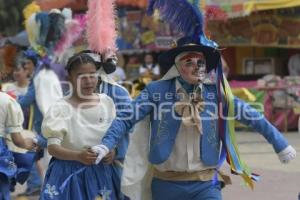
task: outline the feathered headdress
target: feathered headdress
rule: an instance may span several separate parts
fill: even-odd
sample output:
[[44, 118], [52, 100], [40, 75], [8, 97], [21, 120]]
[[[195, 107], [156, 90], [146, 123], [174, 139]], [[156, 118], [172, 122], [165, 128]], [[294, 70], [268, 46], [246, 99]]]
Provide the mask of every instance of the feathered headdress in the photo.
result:
[[106, 0], [104, 1], [100, 0], [88, 0], [87, 25], [87, 29], [86, 31], [89, 48], [88, 52], [93, 53], [95, 58], [97, 57], [97, 61], [96, 61], [98, 68], [102, 67], [106, 73], [111, 73], [115, 71], [116, 65], [116, 57], [115, 57], [117, 49], [116, 42], [117, 36], [116, 23], [115, 4], [115, 0]]
[[[253, 184], [252, 180], [256, 180], [258, 179], [257, 175], [253, 174], [246, 165], [240, 158], [235, 138], [234, 127], [234, 109], [233, 96], [227, 80], [223, 76], [222, 65], [220, 57], [216, 57], [218, 60], [213, 68], [215, 68], [217, 73], [218, 106], [219, 110], [218, 125], [219, 135], [222, 141], [222, 148], [221, 155], [218, 167], [220, 167], [226, 158], [233, 172], [242, 176], [246, 183], [253, 189]], [[188, 38], [192, 38], [191, 41], [198, 41], [195, 43], [201, 45], [212, 48], [218, 51], [218, 45], [213, 41], [207, 39], [203, 30], [204, 24], [203, 16], [199, 8], [199, 1], [190, 2], [187, 0], [150, 0], [147, 11], [148, 14], [153, 14], [155, 9], [159, 9], [161, 18], [168, 23], [174, 28], [183, 33]]]
[[84, 15], [82, 16], [75, 16], [74, 19], [67, 20], [65, 23], [66, 29], [66, 30], [61, 39], [57, 44], [54, 50], [54, 56], [60, 60], [61, 60], [61, 56], [63, 55], [65, 51], [71, 47], [73, 43], [77, 41], [81, 36], [81, 35], [85, 29], [86, 25], [86, 16]]
[[52, 64], [53, 58], [52, 59], [54, 49], [65, 31], [65, 18], [62, 14], [59, 9], [55, 9], [48, 12], [40, 12], [32, 14], [26, 22], [26, 29], [28, 36], [31, 48], [39, 55], [39, 60], [37, 63], [36, 69], [37, 71], [43, 68], [49, 68], [53, 66]]
[[115, 0], [88, 0], [87, 23], [87, 40], [89, 45], [89, 49], [96, 52], [106, 56], [110, 56], [106, 54], [113, 54], [117, 50], [116, 43], [117, 34], [116, 30], [116, 26], [115, 17], [116, 19], [115, 10]]
[[34, 0], [33, 2], [27, 5], [23, 10], [23, 14], [25, 21], [25, 25], [26, 23], [26, 22], [31, 16], [33, 14], [41, 11], [40, 6], [39, 8], [39, 4], [38, 6]]
[[38, 45], [43, 46], [41, 47], [46, 47], [46, 43], [48, 32], [49, 34], [50, 25], [50, 21], [49, 14], [46, 12], [39, 12], [38, 14], [37, 12], [35, 19], [36, 21], [39, 26], [36, 28], [39, 28], [39, 34], [37, 40]]
[[150, 0], [147, 10], [147, 14], [152, 15], [155, 9], [159, 9], [161, 18], [179, 31], [185, 34], [185, 36], [198, 36], [203, 34], [203, 18], [202, 13], [198, 12], [198, 8], [185, 0]]
[[52, 53], [55, 47], [62, 37], [65, 32], [65, 17], [59, 10], [55, 9], [53, 10], [51, 10], [48, 15], [49, 19], [49, 29], [47, 35], [46, 33], [45, 47]]
[[193, 40], [197, 40], [203, 45], [216, 48], [219, 46], [213, 41], [207, 39], [204, 33], [204, 19], [202, 14], [199, 9], [199, 5], [200, 5], [199, 1], [196, 1], [192, 4], [185, 0], [149, 0], [149, 4], [147, 10], [147, 14], [152, 15], [155, 9], [159, 9], [161, 18], [168, 23], [174, 28], [181, 32], [186, 36], [193, 38]]
[[32, 14], [26, 21], [25, 28], [26, 26], [26, 31], [28, 35], [29, 42], [32, 48], [37, 50], [38, 48], [39, 50], [39, 45], [38, 40], [40, 33], [40, 22], [39, 24], [36, 20], [36, 14]]
[[25, 23], [26, 29], [31, 47], [41, 56], [52, 54], [55, 47], [65, 31], [65, 18], [59, 10], [55, 10], [48, 12], [38, 12], [31, 15]]

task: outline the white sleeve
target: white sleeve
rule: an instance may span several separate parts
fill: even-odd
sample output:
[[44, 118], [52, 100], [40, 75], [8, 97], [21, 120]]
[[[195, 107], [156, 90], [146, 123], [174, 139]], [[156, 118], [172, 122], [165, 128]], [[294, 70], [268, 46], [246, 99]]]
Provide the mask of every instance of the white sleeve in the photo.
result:
[[10, 98], [9, 101], [7, 111], [7, 115], [5, 123], [6, 132], [8, 133], [12, 133], [21, 132], [23, 129], [22, 125], [24, 120], [23, 113], [21, 108], [19, 104], [12, 98]]
[[68, 107], [63, 104], [56, 103], [50, 107], [43, 120], [42, 125], [42, 133], [45, 138], [47, 138], [48, 145], [55, 144], [60, 145], [64, 138], [67, 133], [67, 131], [68, 127], [66, 121], [71, 117], [69, 116], [68, 115]]
[[51, 105], [56, 102], [63, 97], [61, 85], [59, 80], [56, 74], [51, 70], [43, 69], [37, 75], [34, 79], [34, 85], [36, 94], [36, 98], [37, 104], [44, 117], [46, 113]]
[[6, 83], [2, 85], [2, 91], [6, 92], [10, 92], [15, 89], [14, 84], [12, 83]]

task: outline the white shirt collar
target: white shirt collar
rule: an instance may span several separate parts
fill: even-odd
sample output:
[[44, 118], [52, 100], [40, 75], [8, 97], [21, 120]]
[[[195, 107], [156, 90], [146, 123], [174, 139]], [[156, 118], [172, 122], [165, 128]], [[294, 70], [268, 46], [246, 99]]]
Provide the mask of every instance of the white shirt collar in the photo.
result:
[[161, 80], [169, 80], [174, 78], [180, 76], [180, 75], [175, 65], [174, 64], [162, 78]]

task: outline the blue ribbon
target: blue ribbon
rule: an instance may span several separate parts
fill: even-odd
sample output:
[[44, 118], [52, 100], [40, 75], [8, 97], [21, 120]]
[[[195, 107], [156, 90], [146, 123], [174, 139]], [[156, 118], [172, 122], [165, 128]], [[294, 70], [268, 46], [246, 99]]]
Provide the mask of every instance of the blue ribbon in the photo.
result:
[[81, 168], [70, 175], [68, 176], [59, 188], [60, 192], [62, 193], [72, 177], [77, 175], [85, 170], [87, 167], [83, 167]]
[[222, 165], [226, 158], [226, 149], [224, 145], [223, 144], [222, 149], [219, 161], [215, 170], [214, 176], [212, 180], [212, 183], [214, 186], [218, 184], [218, 170]]

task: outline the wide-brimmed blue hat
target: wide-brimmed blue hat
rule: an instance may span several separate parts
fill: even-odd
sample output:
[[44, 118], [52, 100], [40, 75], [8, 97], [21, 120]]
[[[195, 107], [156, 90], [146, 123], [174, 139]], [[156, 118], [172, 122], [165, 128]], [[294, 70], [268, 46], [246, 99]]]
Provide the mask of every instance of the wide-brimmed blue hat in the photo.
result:
[[175, 60], [176, 56], [183, 52], [202, 52], [204, 55], [206, 60], [206, 64], [207, 72], [209, 72], [217, 67], [219, 63], [220, 59], [220, 53], [216, 48], [206, 45], [204, 45], [200, 44], [200, 40], [196, 40], [191, 37], [186, 36], [181, 38], [177, 40], [176, 45], [176, 47], [164, 52], [158, 57], [158, 61], [161, 67], [164, 68], [168, 68], [168, 69], [175, 64]]

